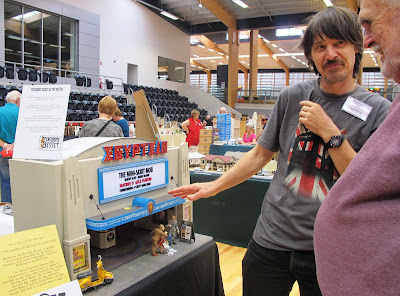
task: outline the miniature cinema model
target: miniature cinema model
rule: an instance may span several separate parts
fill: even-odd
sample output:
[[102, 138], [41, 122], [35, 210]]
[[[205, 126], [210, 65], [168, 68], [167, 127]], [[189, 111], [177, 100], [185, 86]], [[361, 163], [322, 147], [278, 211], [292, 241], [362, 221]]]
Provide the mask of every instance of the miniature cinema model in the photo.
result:
[[141, 106], [140, 100], [135, 97], [136, 103], [138, 138], [142, 130], [147, 139], [133, 138], [79, 138], [64, 142], [61, 161], [42, 161], [19, 159], [10, 160], [11, 183], [12, 187], [15, 231], [20, 231], [55, 224], [57, 228], [71, 280], [76, 279], [78, 274], [83, 273], [91, 269], [90, 249], [91, 235], [96, 237], [100, 246], [114, 235], [111, 231], [116, 227], [145, 217], [167, 209], [175, 208], [175, 214], [179, 222], [186, 218], [192, 221], [192, 213], [187, 214], [187, 209], [192, 210], [191, 202], [168, 195], [167, 191], [178, 186], [189, 184], [188, 148], [186, 143], [175, 147], [168, 147], [166, 142], [162, 142], [156, 134], [148, 131], [154, 131], [155, 124], [153, 118], [149, 119], [147, 102]]

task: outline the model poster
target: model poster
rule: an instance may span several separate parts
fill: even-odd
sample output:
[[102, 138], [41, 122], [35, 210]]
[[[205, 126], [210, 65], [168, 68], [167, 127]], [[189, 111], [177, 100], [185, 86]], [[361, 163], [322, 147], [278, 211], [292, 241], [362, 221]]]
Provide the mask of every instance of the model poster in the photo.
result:
[[73, 274], [77, 273], [81, 270], [88, 268], [87, 251], [87, 243], [83, 243], [83, 244], [73, 247]]
[[70, 90], [70, 85], [24, 85], [23, 88], [21, 100], [13, 154], [13, 158], [45, 160], [57, 160], [61, 159], [62, 151], [62, 146], [68, 102]]

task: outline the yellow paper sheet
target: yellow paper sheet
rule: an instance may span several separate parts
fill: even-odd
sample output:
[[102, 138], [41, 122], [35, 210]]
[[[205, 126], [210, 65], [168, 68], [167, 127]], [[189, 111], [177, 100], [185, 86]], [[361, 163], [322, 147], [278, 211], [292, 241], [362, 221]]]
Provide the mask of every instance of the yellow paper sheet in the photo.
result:
[[43, 227], [15, 233], [7, 235], [0, 236], [0, 295], [5, 296], [12, 296], [16, 295], [21, 296], [28, 295], [32, 295], [66, 283], [70, 281], [59, 239], [55, 225]]

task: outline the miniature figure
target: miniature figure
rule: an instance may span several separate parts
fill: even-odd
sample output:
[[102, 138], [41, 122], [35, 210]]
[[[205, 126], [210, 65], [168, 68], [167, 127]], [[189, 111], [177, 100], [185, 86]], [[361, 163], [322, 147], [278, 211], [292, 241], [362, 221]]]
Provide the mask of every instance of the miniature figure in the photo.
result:
[[98, 276], [96, 280], [92, 281], [92, 271], [89, 271], [78, 275], [77, 277], [81, 290], [84, 291], [92, 287], [96, 288], [98, 286], [105, 283], [106, 284], [110, 284], [113, 280], [114, 278], [113, 273], [107, 271], [103, 268], [103, 264], [101, 255], [98, 255], [99, 260], [97, 262], [97, 272]]
[[164, 232], [165, 228], [163, 224], [160, 224], [159, 227], [152, 230], [151, 234], [154, 234], [152, 238], [153, 242], [152, 243], [152, 250], [151, 252], [152, 256], [158, 256], [157, 251], [159, 247], [160, 249], [160, 253], [164, 253], [164, 247], [163, 245], [164, 241], [164, 237], [167, 237], [167, 232]]
[[[177, 220], [175, 215], [174, 214], [171, 218], [171, 220], [167, 226], [169, 226], [168, 234], [172, 237], [172, 243], [176, 245], [175, 240], [178, 236], [179, 234], [179, 228]], [[171, 243], [170, 244], [171, 246]]]

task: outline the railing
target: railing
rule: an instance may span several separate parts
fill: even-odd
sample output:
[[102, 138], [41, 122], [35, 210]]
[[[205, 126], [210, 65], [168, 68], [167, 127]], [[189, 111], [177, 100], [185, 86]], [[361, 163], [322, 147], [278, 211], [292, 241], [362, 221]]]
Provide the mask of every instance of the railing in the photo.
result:
[[[100, 90], [108, 92], [114, 92], [123, 93], [123, 79], [118, 77], [109, 76], [70, 70], [56, 68], [44, 67], [35, 65], [10, 62], [8, 61], [0, 61], [0, 64], [10, 66], [12, 66], [14, 70], [14, 79], [9, 79], [5, 77], [0, 79], [0, 81], [7, 81], [12, 83], [16, 85], [19, 84], [38, 84], [42, 83], [43, 76], [43, 72], [50, 71], [57, 75], [57, 84], [73, 84], [76, 75], [88, 77], [92, 80], [92, 86], [88, 87], [85, 82], [84, 86], [77, 86], [77, 88], [88, 90]], [[18, 79], [17, 68], [21, 67], [27, 69], [33, 69], [41, 72], [37, 81], [22, 80]], [[113, 82], [113, 89], [106, 89], [106, 80], [109, 80]]]
[[259, 89], [261, 90], [256, 90], [252, 91], [248, 90], [238, 90], [237, 95], [237, 102], [240, 103], [274, 103], [278, 97], [281, 91], [281, 89]]
[[207, 92], [219, 100], [226, 104], [227, 104], [227, 88], [224, 88], [219, 86], [213, 85], [214, 86], [210, 86], [210, 88]]

